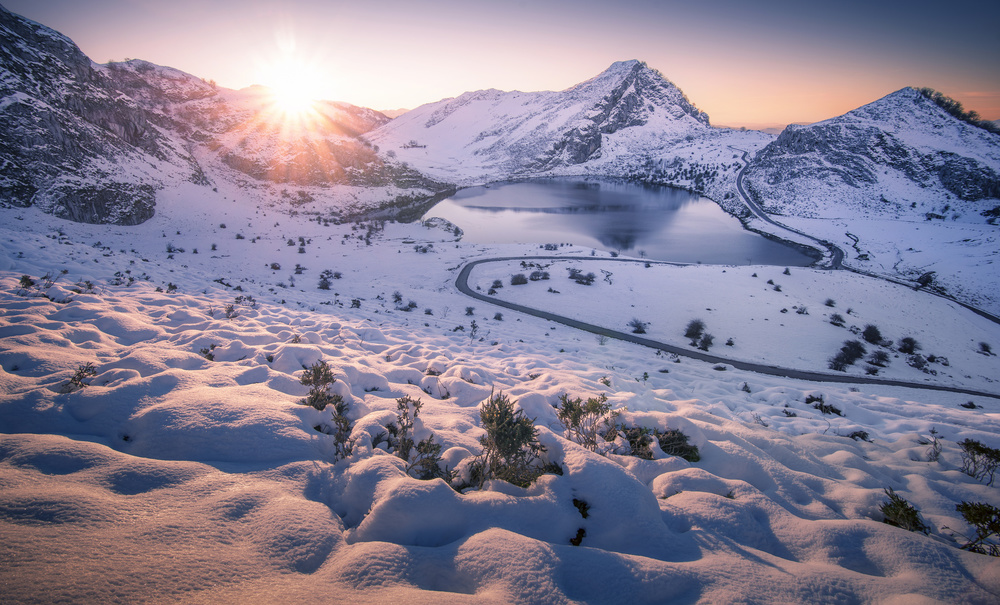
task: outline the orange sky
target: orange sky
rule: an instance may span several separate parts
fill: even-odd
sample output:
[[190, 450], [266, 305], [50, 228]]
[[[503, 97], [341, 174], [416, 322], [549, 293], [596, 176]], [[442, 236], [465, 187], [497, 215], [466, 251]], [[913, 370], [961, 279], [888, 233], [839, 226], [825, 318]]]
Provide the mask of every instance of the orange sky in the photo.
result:
[[489, 4], [480, 0], [385, 0], [379, 4], [337, 1], [181, 0], [5, 0], [4, 7], [63, 32], [97, 62], [135, 57], [180, 69], [231, 88], [270, 83], [296, 70], [308, 75], [314, 95], [378, 109], [410, 108], [477, 89], [560, 90], [596, 75], [617, 60], [640, 59], [662, 72], [718, 125], [755, 126], [817, 121], [841, 114], [905, 86], [931, 86], [990, 119], [1000, 119], [1000, 3], [956, 1], [944, 6], [919, 0], [906, 3], [847, 0], [827, 5], [777, 0], [750, 3], [733, 0], [706, 0], [700, 3], [647, 0], [539, 0]]

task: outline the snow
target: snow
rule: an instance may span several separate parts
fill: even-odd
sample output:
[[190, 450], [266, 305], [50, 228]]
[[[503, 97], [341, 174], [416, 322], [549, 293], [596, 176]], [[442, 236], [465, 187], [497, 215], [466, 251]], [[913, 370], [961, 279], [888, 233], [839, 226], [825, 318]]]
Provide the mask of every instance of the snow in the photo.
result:
[[[151, 221], [131, 228], [62, 222], [35, 209], [0, 209], [0, 556], [5, 598], [14, 601], [269, 601], [329, 595], [358, 602], [604, 602], [730, 601], [990, 602], [1000, 591], [996, 559], [959, 550], [953, 532], [967, 529], [954, 507], [962, 501], [996, 502], [996, 490], [962, 474], [958, 441], [969, 438], [1000, 446], [1000, 399], [900, 387], [819, 383], [769, 376], [664, 355], [522, 314], [468, 298], [453, 289], [458, 268], [470, 260], [536, 254], [534, 246], [465, 244], [446, 226], [387, 224], [367, 246], [350, 224], [325, 226], [220, 180], [219, 192], [188, 184], [166, 190]], [[827, 324], [830, 311], [841, 311], [850, 324], [877, 323], [887, 339], [909, 334], [951, 364], [930, 377], [893, 358], [884, 375], [996, 392], [997, 359], [973, 352], [977, 340], [999, 342], [996, 325], [931, 295], [844, 272], [755, 267], [613, 265], [601, 256], [553, 264], [551, 281], [506, 285], [517, 264], [487, 263], [477, 267], [469, 284], [484, 287], [503, 277], [499, 297], [618, 328], [634, 316], [650, 321], [650, 337], [686, 346], [678, 331], [697, 314], [717, 337], [712, 352], [820, 372], [848, 330]], [[440, 480], [418, 481], [405, 475], [402, 462], [371, 442], [394, 419], [397, 397], [420, 398], [422, 431], [432, 431], [449, 464], [460, 467], [481, 450], [478, 405], [501, 390], [534, 420], [548, 459], [564, 469], [523, 489], [497, 481], [459, 494]], [[562, 394], [587, 398], [603, 392], [630, 424], [681, 429], [702, 452], [695, 463], [660, 454], [655, 460], [595, 454], [567, 440], [553, 408]], [[321, 359], [329, 361], [355, 424], [356, 453], [335, 462], [330, 436], [312, 429], [329, 415], [302, 405], [301, 369]], [[933, 532], [927, 537], [882, 524], [878, 508], [889, 486], [918, 508]], [[565, 264], [612, 272], [611, 282], [580, 287], [566, 278]], [[89, 361], [97, 368], [87, 388], [60, 393], [76, 369]], [[50, 289], [19, 292], [19, 278], [57, 275]], [[825, 415], [804, 401], [819, 393], [845, 415]], [[926, 461], [932, 427], [942, 439], [941, 461]], [[328, 292], [315, 288], [321, 269], [341, 271]], [[391, 300], [395, 290], [419, 307], [404, 313]], [[562, 254], [589, 257], [591, 250], [564, 248]], [[305, 254], [285, 241], [306, 238]], [[866, 430], [871, 442], [845, 436]], [[199, 352], [215, 344], [213, 362]], [[589, 505], [585, 519], [572, 500]], [[584, 528], [580, 547], [568, 542]], [[959, 407], [971, 398], [981, 409]], [[433, 243], [425, 255], [413, 246]]]

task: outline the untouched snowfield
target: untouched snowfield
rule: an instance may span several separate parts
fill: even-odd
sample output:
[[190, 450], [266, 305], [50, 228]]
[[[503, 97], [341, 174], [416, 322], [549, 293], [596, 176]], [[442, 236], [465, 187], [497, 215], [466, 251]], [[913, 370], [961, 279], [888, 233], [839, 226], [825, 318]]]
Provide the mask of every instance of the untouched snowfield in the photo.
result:
[[[453, 288], [459, 268], [472, 259], [550, 254], [532, 246], [475, 246], [457, 241], [449, 225], [329, 225], [245, 200], [236, 189], [214, 193], [192, 185], [170, 190], [159, 200], [155, 219], [134, 228], [62, 222], [32, 209], [0, 209], [0, 584], [5, 602], [264, 602], [268, 601], [626, 603], [690, 602], [993, 603], [1000, 597], [999, 560], [958, 549], [969, 529], [954, 508], [959, 501], [998, 503], [997, 490], [962, 473], [958, 441], [969, 438], [1000, 448], [1000, 399], [907, 388], [809, 382], [736, 371], [611, 340], [473, 300]], [[1000, 348], [1000, 328], [933, 296], [852, 274], [780, 267], [656, 266], [612, 264], [598, 255], [587, 260], [551, 261], [549, 280], [511, 287], [512, 273], [531, 273], [516, 262], [477, 266], [470, 284], [485, 290], [500, 278], [496, 296], [625, 331], [630, 318], [648, 321], [649, 337], [686, 347], [682, 329], [691, 318], [704, 319], [718, 355], [820, 372], [854, 326], [876, 323], [885, 339], [916, 338], [925, 354], [948, 358], [925, 374], [894, 355], [880, 376], [1000, 393], [1000, 357], [977, 354], [979, 341]], [[422, 481], [406, 476], [403, 461], [372, 445], [373, 437], [395, 418], [397, 397], [422, 400], [418, 435], [433, 433], [452, 469], [480, 452], [479, 405], [499, 390], [511, 397], [537, 425], [547, 461], [562, 468], [523, 489], [497, 481], [459, 494], [440, 480]], [[697, 463], [658, 453], [656, 460], [593, 453], [566, 439], [553, 407], [561, 394], [586, 398], [601, 392], [631, 425], [682, 430], [702, 452]], [[300, 404], [308, 389], [299, 382], [304, 366], [329, 361], [354, 424], [354, 455], [334, 463], [333, 438], [312, 429], [331, 415]], [[929, 536], [882, 524], [883, 489], [891, 488], [919, 509]], [[85, 388], [61, 394], [76, 369], [89, 362], [97, 371]], [[594, 285], [584, 287], [567, 279], [567, 265], [597, 274]], [[22, 274], [39, 281], [46, 272], [58, 278], [49, 288], [20, 288]], [[824, 414], [805, 399], [820, 396], [842, 414]], [[316, 288], [324, 269], [340, 272], [328, 291]], [[941, 457], [928, 462], [932, 428], [941, 440]], [[591, 250], [564, 247], [554, 254], [590, 256]], [[846, 327], [829, 325], [831, 313], [844, 315]], [[862, 362], [847, 372], [864, 375]]]

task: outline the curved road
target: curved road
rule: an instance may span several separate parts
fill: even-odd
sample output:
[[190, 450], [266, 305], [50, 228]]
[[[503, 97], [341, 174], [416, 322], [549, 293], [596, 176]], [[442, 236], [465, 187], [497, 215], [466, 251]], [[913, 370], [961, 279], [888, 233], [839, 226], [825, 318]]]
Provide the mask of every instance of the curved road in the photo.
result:
[[[480, 264], [494, 262], [554, 260], [591, 261], [598, 259], [590, 257], [556, 256], [522, 256], [490, 258], [472, 261], [463, 266], [455, 282], [456, 289], [466, 295], [490, 304], [561, 324], [584, 331], [710, 363], [729, 365], [737, 369], [768, 375], [819, 382], [882, 385], [958, 393], [981, 397], [1000, 398], [1000, 395], [971, 389], [867, 377], [863, 377], [799, 370], [730, 359], [691, 349], [667, 344], [632, 334], [618, 331], [503, 300], [478, 292], [469, 287], [468, 279], [473, 269]], [[677, 265], [682, 263], [616, 258], [600, 258], [601, 262], [620, 262]]]

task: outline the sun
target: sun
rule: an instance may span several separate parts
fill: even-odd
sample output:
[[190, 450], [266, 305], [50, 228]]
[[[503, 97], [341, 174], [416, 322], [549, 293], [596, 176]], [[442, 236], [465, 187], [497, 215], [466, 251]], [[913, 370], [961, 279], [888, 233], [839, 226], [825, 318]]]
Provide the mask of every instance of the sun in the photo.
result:
[[314, 111], [314, 107], [322, 93], [320, 86], [321, 79], [320, 72], [311, 69], [303, 62], [288, 59], [270, 65], [264, 78], [264, 83], [270, 90], [273, 104], [276, 111], [290, 118], [300, 118]]

